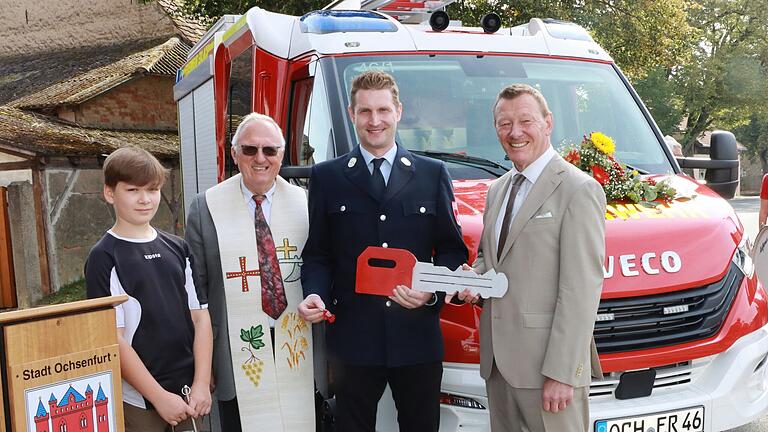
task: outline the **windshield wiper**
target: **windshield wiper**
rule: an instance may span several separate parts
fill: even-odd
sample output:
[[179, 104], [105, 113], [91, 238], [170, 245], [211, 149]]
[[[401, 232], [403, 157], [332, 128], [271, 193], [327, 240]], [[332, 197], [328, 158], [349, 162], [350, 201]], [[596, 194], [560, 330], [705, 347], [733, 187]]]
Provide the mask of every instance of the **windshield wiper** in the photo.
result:
[[[510, 168], [488, 159], [474, 156], [469, 156], [464, 154], [427, 150], [423, 151], [419, 150], [414, 150], [408, 149], [413, 153], [434, 158], [439, 160], [446, 161], [462, 165], [474, 167], [498, 177], [507, 172]], [[502, 172], [494, 171], [487, 168], [493, 168], [504, 171]]]
[[638, 168], [628, 164], [624, 164], [628, 170], [632, 171], [632, 170], [636, 171], [640, 174], [643, 175], [645, 175], [649, 174], [649, 171], [642, 169]]

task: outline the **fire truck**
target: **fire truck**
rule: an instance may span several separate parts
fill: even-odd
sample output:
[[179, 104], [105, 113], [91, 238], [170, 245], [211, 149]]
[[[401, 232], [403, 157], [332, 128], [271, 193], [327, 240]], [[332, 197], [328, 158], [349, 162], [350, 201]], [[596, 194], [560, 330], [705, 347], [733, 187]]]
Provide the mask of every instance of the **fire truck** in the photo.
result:
[[[231, 137], [240, 119], [252, 110], [272, 116], [283, 128], [287, 145], [281, 176], [305, 185], [311, 165], [345, 154], [358, 143], [346, 110], [352, 78], [364, 71], [378, 68], [395, 76], [400, 88], [404, 113], [395, 139], [412, 152], [445, 161], [453, 180], [459, 218], [472, 260], [476, 257], [488, 185], [511, 167], [498, 143], [492, 121], [492, 106], [500, 88], [517, 81], [538, 87], [548, 100], [554, 119], [552, 142], [558, 149], [580, 142], [583, 135], [597, 130], [615, 138], [617, 159], [651, 179], [668, 179], [680, 196], [670, 204], [649, 208], [641, 205], [609, 204], [606, 210], [606, 255], [604, 285], [594, 333], [605, 378], [593, 381], [590, 390], [590, 428], [596, 432], [655, 431], [699, 432], [727, 430], [759, 419], [768, 410], [768, 301], [763, 287], [755, 275], [744, 228], [725, 198], [733, 197], [739, 179], [735, 137], [727, 131], [712, 134], [710, 159], [674, 158], [646, 107], [611, 58], [580, 25], [542, 18], [510, 28], [499, 28], [497, 17], [489, 16], [473, 28], [449, 20], [443, 9], [451, 1], [346, 0], [300, 17], [272, 13], [256, 7], [241, 15], [224, 15], [193, 48], [177, 76], [174, 93], [178, 108], [184, 200], [188, 206], [193, 196], [236, 173], [228, 157]], [[479, 306], [445, 304], [441, 316], [446, 352], [441, 396], [441, 431], [489, 431], [488, 399], [479, 371]], [[393, 404], [385, 396], [379, 408], [378, 430], [397, 430]], [[706, 181], [694, 181], [683, 169], [706, 168]], [[331, 397], [325, 385], [318, 385], [324, 397]]]

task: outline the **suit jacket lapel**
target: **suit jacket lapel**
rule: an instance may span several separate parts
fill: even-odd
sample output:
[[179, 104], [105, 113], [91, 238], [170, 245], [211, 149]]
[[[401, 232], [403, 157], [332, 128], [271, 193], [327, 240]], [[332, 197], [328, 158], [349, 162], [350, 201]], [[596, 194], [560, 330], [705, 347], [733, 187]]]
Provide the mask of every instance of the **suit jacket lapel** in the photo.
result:
[[367, 167], [358, 145], [353, 150], [348, 153], [344, 161], [344, 173], [350, 182], [375, 199], [376, 198], [371, 188], [371, 174]]
[[[397, 145], [397, 152], [389, 178], [384, 196], [381, 202], [385, 203], [392, 198], [410, 181], [414, 174], [413, 157], [406, 149], [399, 145]], [[406, 159], [408, 162], [404, 162]]]
[[515, 216], [510, 227], [507, 240], [506, 241], [499, 260], [500, 261], [504, 258], [511, 248], [517, 236], [519, 235], [523, 228], [562, 181], [560, 174], [565, 170], [560, 156], [555, 155], [547, 165], [538, 179]]

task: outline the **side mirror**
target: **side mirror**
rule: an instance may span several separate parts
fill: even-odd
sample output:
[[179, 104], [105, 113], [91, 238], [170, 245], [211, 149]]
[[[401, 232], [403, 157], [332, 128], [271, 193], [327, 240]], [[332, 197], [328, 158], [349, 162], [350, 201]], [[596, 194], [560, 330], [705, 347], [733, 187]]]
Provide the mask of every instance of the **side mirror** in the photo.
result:
[[734, 160], [738, 162], [734, 166], [729, 168], [724, 168], [708, 169], [705, 174], [705, 178], [709, 187], [727, 199], [733, 198], [739, 183], [739, 171], [737, 142], [735, 137], [730, 131], [714, 131], [711, 136], [710, 147], [710, 159], [719, 161], [730, 160]]
[[730, 131], [714, 131], [711, 136], [710, 145], [710, 160], [703, 159], [684, 157], [675, 158], [681, 168], [693, 168], [706, 169], [705, 178], [708, 187], [722, 196], [727, 199], [733, 198], [739, 183], [739, 163], [737, 146], [735, 137]]

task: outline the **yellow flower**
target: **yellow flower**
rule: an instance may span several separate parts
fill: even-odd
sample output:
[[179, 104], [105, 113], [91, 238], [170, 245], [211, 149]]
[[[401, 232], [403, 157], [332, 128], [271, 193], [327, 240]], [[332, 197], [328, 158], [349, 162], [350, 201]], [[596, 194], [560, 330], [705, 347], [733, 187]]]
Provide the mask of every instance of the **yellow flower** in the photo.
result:
[[615, 151], [615, 145], [612, 139], [608, 136], [602, 133], [598, 132], [593, 132], [590, 136], [590, 140], [592, 142], [596, 149], [607, 155], [612, 155]]

